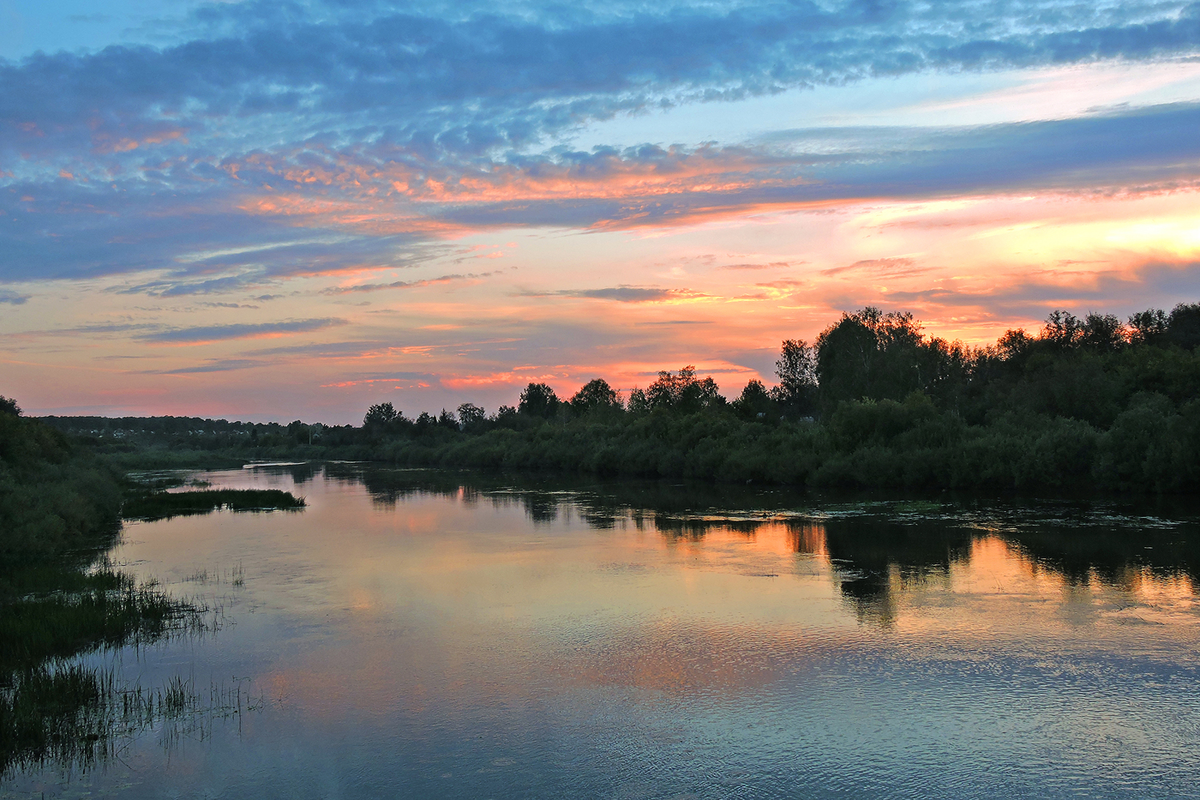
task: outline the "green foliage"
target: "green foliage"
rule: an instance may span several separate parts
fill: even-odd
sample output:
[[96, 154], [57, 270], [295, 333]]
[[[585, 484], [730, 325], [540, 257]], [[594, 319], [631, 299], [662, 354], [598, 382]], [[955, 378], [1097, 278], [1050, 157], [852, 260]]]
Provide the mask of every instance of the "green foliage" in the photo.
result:
[[[115, 470], [44, 422], [21, 417], [15, 403], [8, 401], [0, 407], [0, 778], [16, 767], [52, 762], [88, 766], [110, 754], [116, 731], [130, 729], [131, 722], [117, 714], [112, 703], [117, 694], [112, 677], [69, 660], [98, 649], [150, 643], [176, 631], [192, 629], [199, 623], [200, 610], [171, 599], [153, 587], [137, 586], [129, 578], [106, 567], [88, 569], [116, 538], [124, 486]], [[160, 710], [139, 706], [141, 728], [162, 718]]]
[[925, 387], [920, 373], [922, 341], [919, 325], [909, 313], [883, 313], [876, 308], [868, 307], [852, 314], [844, 314], [841, 320], [821, 333], [817, 343], [816, 369], [823, 409], [830, 411], [840, 402], [865, 398], [898, 399]]
[[457, 414], [459, 423], [463, 430], [475, 430], [486, 421], [486, 411], [481, 407], [471, 403], [462, 403], [457, 410]]
[[[1187, 493], [1200, 486], [1200, 303], [1135, 313], [1125, 325], [1112, 315], [1054, 311], [1037, 333], [1010, 329], [992, 346], [975, 349], [924, 334], [912, 315], [866, 308], [844, 315], [812, 344], [785, 339], [776, 364], [779, 385], [769, 388], [755, 379], [728, 403], [711, 377], [698, 377], [693, 366], [662, 372], [648, 388], [631, 390], [625, 404], [604, 379], [592, 379], [564, 403], [547, 384], [529, 383], [515, 408], [503, 406], [491, 417], [474, 404], [408, 421], [387, 403], [370, 408], [362, 428], [326, 427], [310, 438], [315, 425], [276, 426], [185, 418], [52, 420], [55, 424], [93, 436], [91, 443], [132, 465], [142, 458], [147, 466], [190, 466], [206, 457], [215, 465], [253, 459], [375, 459], [398, 464], [830, 486], [1011, 489], [1058, 492], [1088, 489]], [[69, 446], [65, 439], [44, 438], [20, 444], [52, 459]]]
[[518, 413], [524, 416], [534, 418], [549, 418], [554, 416], [560, 402], [552, 388], [543, 383], [530, 383], [521, 393], [517, 409]]
[[1200, 344], [1200, 303], [1195, 304], [1179, 304], [1172, 311], [1168, 320], [1167, 331], [1167, 337], [1172, 344], [1188, 350], [1195, 350]]
[[816, 349], [802, 340], [783, 340], [780, 357], [776, 362], [776, 374], [780, 382], [771, 395], [782, 409], [796, 416], [810, 416], [817, 411], [818, 385], [817, 356]]
[[711, 377], [700, 379], [696, 378], [694, 366], [689, 365], [682, 368], [676, 374], [669, 371], [660, 371], [657, 380], [650, 385], [645, 392], [645, 404], [649, 410], [671, 410], [682, 413], [694, 413], [701, 410], [724, 404], [724, 399], [719, 393], [718, 386]]
[[769, 419], [778, 416], [781, 404], [772, 395], [761, 381], [750, 380], [740, 395], [730, 406], [744, 419], [759, 420]]
[[608, 412], [621, 410], [622, 406], [618, 395], [605, 380], [597, 378], [590, 381], [581, 388], [570, 400], [571, 409], [577, 415], [582, 415], [594, 412]]
[[[1114, 316], [1090, 313], [1081, 319], [1065, 311], [1053, 312], [1037, 335], [1010, 330], [991, 347], [974, 350], [924, 334], [912, 316], [867, 308], [847, 315], [823, 332], [814, 348], [798, 340], [785, 340], [777, 366], [780, 385], [772, 389], [752, 380], [732, 403], [725, 403], [711, 378], [698, 379], [692, 366], [662, 373], [646, 390], [632, 390], [624, 410], [611, 401], [614, 394], [604, 381], [591, 381], [570, 401], [570, 414], [546, 412], [549, 387], [532, 383], [523, 395], [524, 413], [497, 414], [466, 437], [451, 434], [436, 440], [397, 437], [372, 455], [401, 464], [739, 482], [765, 482], [826, 487], [939, 489], [968, 488], [1058, 492], [1100, 489], [1191, 493], [1200, 488], [1200, 349], [1188, 346], [1189, 319], [1200, 319], [1200, 306], [1180, 306], [1170, 314], [1152, 310], [1132, 316], [1127, 327]], [[797, 410], [821, 411], [815, 421]], [[610, 410], [602, 416], [589, 411], [599, 405]]]
[[116, 534], [123, 490], [116, 471], [87, 452], [74, 447], [63, 434], [38, 421], [11, 414], [0, 414], [0, 571], [10, 564], [59, 558], [65, 553], [103, 546]]
[[382, 427], [390, 425], [396, 421], [400, 415], [390, 401], [385, 403], [372, 405], [365, 414], [363, 422], [363, 428], [369, 428]]

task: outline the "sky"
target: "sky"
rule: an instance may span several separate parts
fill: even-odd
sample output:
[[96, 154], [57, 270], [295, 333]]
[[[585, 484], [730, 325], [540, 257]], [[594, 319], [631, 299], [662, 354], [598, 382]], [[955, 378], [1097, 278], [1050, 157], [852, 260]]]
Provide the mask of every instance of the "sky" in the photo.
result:
[[624, 391], [651, 383], [659, 370], [693, 365], [733, 398], [751, 378], [770, 383], [782, 339], [813, 339], [843, 313], [869, 305], [914, 313], [929, 334], [984, 345], [1015, 326], [1035, 330], [1052, 309], [1127, 315], [1200, 298], [1200, 2], [1058, 0], [709, 2], [257, 2], [0, 0], [0, 390], [31, 414], [186, 415], [265, 421], [359, 422], [368, 405], [388, 401], [408, 416], [474, 402], [492, 413], [530, 382], [546, 382], [565, 397], [596, 376]]

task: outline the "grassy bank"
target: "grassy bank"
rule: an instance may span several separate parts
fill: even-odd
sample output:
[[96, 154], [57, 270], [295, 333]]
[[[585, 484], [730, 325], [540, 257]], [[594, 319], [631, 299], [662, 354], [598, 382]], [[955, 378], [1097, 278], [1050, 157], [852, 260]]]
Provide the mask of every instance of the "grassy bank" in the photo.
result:
[[152, 586], [141, 586], [101, 560], [120, 532], [120, 511], [127, 487], [116, 469], [45, 424], [21, 416], [15, 403], [0, 397], [0, 778], [19, 768], [45, 763], [88, 765], [111, 751], [113, 739], [129, 722], [111, 675], [79, 665], [78, 657], [98, 650], [153, 642], [200, 625], [201, 608], [173, 599]]

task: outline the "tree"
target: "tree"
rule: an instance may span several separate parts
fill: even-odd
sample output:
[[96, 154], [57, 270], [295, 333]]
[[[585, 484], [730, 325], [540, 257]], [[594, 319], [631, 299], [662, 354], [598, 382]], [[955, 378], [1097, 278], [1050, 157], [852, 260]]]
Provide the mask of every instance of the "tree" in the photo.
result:
[[300, 420], [296, 420], [288, 424], [287, 429], [288, 434], [292, 441], [302, 444], [306, 442], [311, 442], [309, 427]]
[[597, 378], [584, 385], [570, 400], [570, 404], [574, 412], [581, 415], [595, 410], [612, 409], [621, 409], [621, 403], [618, 395], [605, 380]]
[[690, 413], [725, 402], [719, 394], [717, 383], [710, 376], [699, 380], [695, 378], [695, 366], [689, 365], [680, 369], [677, 375], [667, 371], [660, 371], [658, 379], [647, 388], [645, 397], [650, 409], [667, 408], [686, 413]]
[[1162, 309], [1147, 309], [1146, 311], [1135, 313], [1129, 317], [1128, 322], [1131, 343], [1136, 344], [1159, 345], [1165, 342], [1169, 328], [1169, 322], [1167, 314]]
[[776, 374], [779, 379], [779, 384], [772, 393], [773, 398], [788, 411], [798, 415], [809, 415], [815, 410], [817, 387], [817, 355], [815, 349], [802, 340], [783, 340], [780, 357], [776, 362]]
[[630, 393], [627, 409], [631, 414], [641, 414], [650, 411], [650, 404], [646, 394], [642, 389], [635, 387]]
[[554, 416], [560, 402], [552, 388], [543, 383], [531, 383], [521, 392], [518, 408], [518, 413], [527, 416], [542, 418], [550, 418]]
[[458, 418], [460, 425], [463, 430], [467, 430], [478, 428], [486, 419], [485, 410], [481, 407], [468, 402], [460, 405], [457, 410]]
[[14, 399], [0, 396], [0, 413], [15, 416], [20, 416], [22, 411]]
[[1187, 350], [1194, 350], [1200, 343], [1200, 303], [1193, 304], [1179, 304], [1171, 312], [1168, 325], [1168, 335], [1171, 342]]
[[1039, 337], [1040, 341], [1049, 343], [1062, 350], [1073, 349], [1081, 343], [1084, 332], [1084, 323], [1072, 314], [1064, 310], [1055, 310], [1050, 313]]
[[391, 402], [387, 402], [370, 406], [363, 420], [363, 427], [370, 429], [383, 429], [388, 427], [398, 419], [400, 415]]
[[1080, 345], [1091, 350], [1101, 352], [1113, 352], [1126, 345], [1126, 331], [1119, 319], [1113, 315], [1103, 315], [1090, 312], [1084, 319], [1079, 339]]
[[1023, 329], [1009, 329], [998, 340], [995, 349], [1003, 360], [1007, 361], [1021, 356], [1028, 352], [1032, 344], [1036, 340]]
[[749, 419], [769, 419], [777, 417], [777, 403], [760, 380], [750, 380], [741, 394], [731, 405], [743, 417]]
[[923, 340], [919, 325], [910, 313], [884, 313], [873, 307], [866, 307], [852, 314], [843, 313], [841, 320], [821, 333], [817, 341], [816, 375], [822, 404], [830, 409], [843, 400], [872, 399], [902, 399], [913, 391], [923, 389], [927, 375], [922, 372]]

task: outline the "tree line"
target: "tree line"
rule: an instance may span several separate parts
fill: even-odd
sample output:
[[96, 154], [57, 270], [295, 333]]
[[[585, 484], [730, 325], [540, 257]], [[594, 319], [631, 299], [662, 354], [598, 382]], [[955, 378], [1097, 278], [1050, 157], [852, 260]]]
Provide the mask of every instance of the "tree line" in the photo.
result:
[[1200, 304], [1182, 304], [1169, 311], [1149, 309], [1122, 321], [1112, 314], [1052, 312], [1038, 331], [1010, 330], [989, 346], [973, 347], [927, 335], [912, 314], [867, 308], [843, 314], [812, 341], [782, 341], [773, 387], [752, 379], [731, 399], [692, 366], [663, 371], [647, 386], [621, 394], [599, 376], [564, 398], [546, 383], [528, 383], [515, 403], [490, 413], [474, 403], [408, 417], [388, 402], [371, 405], [359, 426], [225, 422], [192, 418], [44, 418], [127, 468], [238, 465], [248, 459], [361, 459], [398, 464], [790, 484], [814, 487], [1023, 489], [1056, 492], [1077, 487], [1183, 493], [1200, 487]]
[[926, 335], [912, 314], [867, 307], [841, 316], [812, 342], [784, 340], [777, 362], [775, 387], [752, 379], [732, 401], [724, 398], [712, 377], [699, 377], [693, 366], [662, 372], [646, 389], [633, 389], [624, 401], [606, 381], [597, 377], [563, 400], [545, 383], [529, 383], [515, 407], [503, 406], [491, 415], [472, 403], [409, 420], [387, 402], [370, 407], [360, 429], [373, 457], [404, 464], [577, 471], [607, 475], [677, 477], [855, 487], [1064, 489], [1089, 487], [1175, 492], [1197, 488], [1200, 470], [1200, 304], [1181, 304], [1169, 312], [1150, 308], [1123, 321], [1111, 314], [1053, 311], [1039, 331], [1009, 330], [991, 346], [973, 347]]

